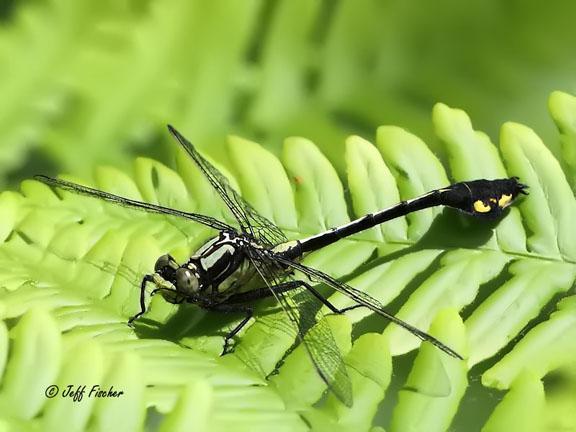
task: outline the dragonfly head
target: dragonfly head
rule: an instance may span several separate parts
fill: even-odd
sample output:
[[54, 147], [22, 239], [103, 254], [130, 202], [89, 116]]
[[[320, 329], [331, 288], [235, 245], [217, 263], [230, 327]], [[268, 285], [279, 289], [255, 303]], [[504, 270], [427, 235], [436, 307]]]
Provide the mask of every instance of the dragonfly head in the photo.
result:
[[177, 299], [194, 297], [199, 290], [199, 273], [195, 262], [189, 262], [184, 266], [180, 266], [171, 255], [167, 254], [159, 257], [155, 264], [155, 272], [164, 280], [173, 285], [176, 289], [170, 289], [159, 291], [165, 300], [171, 303], [178, 303]]
[[169, 281], [174, 281], [175, 273], [179, 266], [172, 256], [168, 254], [166, 254], [159, 257], [156, 262], [154, 268], [155, 273], [159, 274], [164, 280]]

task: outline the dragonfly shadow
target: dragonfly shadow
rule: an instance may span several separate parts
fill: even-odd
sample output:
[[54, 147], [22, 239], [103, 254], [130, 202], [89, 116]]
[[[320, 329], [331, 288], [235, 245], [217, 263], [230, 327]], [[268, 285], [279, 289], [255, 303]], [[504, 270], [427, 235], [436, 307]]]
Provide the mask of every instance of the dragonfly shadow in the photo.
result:
[[[165, 321], [158, 321], [144, 317], [140, 318], [134, 322], [134, 331], [139, 338], [146, 339], [162, 339], [177, 342], [184, 337], [192, 336], [203, 334], [218, 334], [219, 329], [226, 325], [227, 321], [227, 315], [224, 315], [221, 320], [206, 319], [206, 312], [197, 306], [189, 304], [180, 304], [177, 309], [176, 312]], [[230, 322], [234, 321], [234, 317], [230, 316]]]
[[485, 244], [492, 237], [494, 228], [499, 224], [500, 219], [489, 219], [464, 215], [460, 212], [445, 208], [440, 215], [436, 217], [430, 228], [426, 233], [414, 247], [420, 249], [443, 249], [458, 248], [475, 249]]
[[[476, 249], [485, 244], [493, 234], [493, 229], [498, 225], [498, 220], [471, 220], [470, 216], [463, 215], [452, 209], [445, 209], [434, 221], [427, 232], [417, 243], [396, 252], [374, 259], [363, 265], [344, 279], [351, 279], [379, 265], [393, 261], [408, 254], [427, 249], [434, 249], [445, 250], [461, 248]], [[419, 286], [439, 268], [443, 254], [440, 254], [427, 268], [415, 276], [395, 299], [385, 306], [390, 313], [396, 313]], [[368, 331], [376, 331], [381, 332], [390, 323], [382, 321], [377, 315], [370, 315], [359, 322], [355, 328], [354, 334], [358, 335]]]
[[464, 215], [459, 212], [452, 209], [446, 208], [443, 212], [438, 215], [425, 234], [415, 243], [407, 247], [374, 259], [360, 266], [343, 280], [349, 280], [359, 275], [378, 265], [393, 261], [408, 254], [422, 250], [429, 249], [449, 250], [450, 249], [476, 249], [482, 246], [490, 239], [493, 234], [493, 230], [499, 223], [498, 219], [475, 218], [468, 215]]
[[[207, 311], [193, 304], [180, 304], [177, 309], [176, 312], [165, 321], [157, 321], [144, 317], [140, 318], [134, 322], [134, 331], [139, 338], [148, 339], [162, 339], [171, 341], [177, 343], [184, 338], [193, 338], [208, 335], [221, 336], [224, 338], [239, 320], [243, 318], [242, 313], [237, 312], [229, 313], [213, 311]], [[281, 309], [270, 299], [259, 301], [255, 306], [254, 317], [263, 317], [281, 312]]]

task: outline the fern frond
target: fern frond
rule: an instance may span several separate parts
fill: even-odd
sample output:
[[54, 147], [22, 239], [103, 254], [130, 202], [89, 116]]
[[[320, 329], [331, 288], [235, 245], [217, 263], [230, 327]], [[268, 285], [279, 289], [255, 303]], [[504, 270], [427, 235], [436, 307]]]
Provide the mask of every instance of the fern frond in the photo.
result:
[[[573, 337], [560, 337], [558, 332], [570, 327], [570, 299], [558, 304], [562, 309], [547, 320], [546, 310], [572, 287], [576, 276], [573, 224], [576, 202], [568, 181], [570, 164], [560, 164], [532, 131], [519, 124], [504, 124], [499, 151], [484, 133], [475, 131], [465, 113], [439, 104], [434, 110], [433, 119], [449, 169], [415, 136], [394, 126], [379, 128], [375, 146], [356, 136], [346, 141], [347, 189], [342, 184], [332, 165], [309, 139], [288, 138], [281, 161], [258, 145], [233, 136], [229, 141], [231, 167], [224, 172], [255, 207], [295, 238], [310, 235], [401, 199], [407, 199], [454, 181], [517, 175], [530, 186], [531, 193], [494, 226], [445, 210], [429, 209], [347, 239], [309, 255], [304, 262], [342, 278], [391, 307], [399, 318], [430, 332], [468, 357], [465, 362], [449, 359], [427, 344], [419, 350], [404, 391], [391, 383], [390, 355], [396, 356], [396, 367], [410, 367], [412, 356], [400, 356], [417, 348], [420, 341], [400, 329], [372, 319], [361, 308], [328, 320], [346, 360], [353, 381], [355, 405], [348, 410], [330, 395], [318, 404], [325, 389], [301, 346], [291, 350], [295, 338], [285, 317], [268, 304], [259, 305], [255, 320], [239, 337], [235, 353], [219, 358], [223, 334], [234, 324], [233, 318], [202, 313], [192, 306], [176, 307], [155, 296], [146, 317], [148, 324], [135, 332], [124, 323], [137, 310], [140, 276], [151, 269], [157, 256], [169, 251], [181, 261], [215, 233], [211, 230], [169, 217], [135, 211], [49, 188], [34, 181], [24, 181], [21, 194], [6, 191], [0, 195], [0, 276], [2, 291], [0, 307], [6, 327], [0, 327], [0, 347], [8, 358], [0, 392], [0, 415], [10, 425], [56, 426], [71, 415], [76, 428], [108, 428], [118, 416], [125, 430], [137, 430], [158, 423], [167, 431], [194, 425], [209, 430], [252, 430], [324, 428], [367, 430], [382, 400], [392, 415], [379, 423], [400, 431], [426, 423], [428, 430], [443, 430], [458, 422], [458, 409], [467, 402], [463, 391], [479, 369], [485, 385], [511, 390], [485, 426], [491, 428], [517, 409], [516, 397], [551, 372], [567, 367], [574, 355]], [[136, 159], [132, 176], [112, 168], [98, 168], [93, 185], [128, 197], [227, 218], [225, 209], [189, 160], [178, 155], [177, 172], [151, 159]], [[81, 410], [68, 399], [46, 399], [43, 392], [48, 385], [93, 384], [125, 389], [126, 397], [83, 402]], [[383, 334], [366, 334], [351, 342], [351, 326]], [[350, 299], [334, 293], [329, 300], [337, 306], [350, 306]], [[557, 344], [558, 349], [545, 351], [540, 347]], [[32, 367], [39, 355], [43, 363]]]

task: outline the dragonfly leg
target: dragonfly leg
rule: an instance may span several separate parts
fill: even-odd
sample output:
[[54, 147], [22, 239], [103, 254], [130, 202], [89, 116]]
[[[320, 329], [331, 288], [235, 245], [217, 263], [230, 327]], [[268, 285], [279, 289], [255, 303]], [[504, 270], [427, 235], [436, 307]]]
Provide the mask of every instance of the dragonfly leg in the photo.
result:
[[350, 310], [364, 306], [360, 304], [356, 304], [342, 309], [339, 309], [331, 303], [310, 284], [301, 280], [294, 280], [292, 281], [288, 281], [268, 288], [268, 287], [251, 290], [247, 292], [233, 295], [226, 300], [227, 303], [245, 303], [256, 300], [272, 296], [277, 293], [283, 293], [297, 288], [304, 287], [335, 314], [342, 314]]
[[159, 287], [160, 288], [155, 288], [155, 289], [151, 291], [150, 296], [151, 297], [155, 296], [158, 292], [164, 291], [168, 291], [172, 292], [175, 290], [171, 288]]
[[249, 306], [224, 303], [211, 306], [210, 310], [227, 313], [244, 313], [245, 317], [225, 336], [224, 342], [224, 346], [221, 355], [225, 355], [233, 351], [231, 344], [235, 335], [246, 325], [253, 315], [253, 308]]
[[335, 306], [325, 297], [320, 293], [311, 285], [306, 282], [302, 281], [298, 281], [302, 287], [303, 286], [312, 294], [322, 303], [331, 310], [334, 314], [343, 314], [348, 311], [362, 306], [364, 305], [358, 304], [353, 305], [342, 309], [339, 309]]
[[246, 292], [233, 295], [229, 297], [222, 303], [210, 307], [211, 310], [229, 313], [237, 313], [242, 312], [246, 314], [243, 320], [226, 335], [222, 355], [231, 352], [231, 342], [236, 334], [246, 325], [253, 315], [253, 308], [244, 305], [247, 303], [299, 288], [304, 287], [335, 314], [342, 314], [348, 311], [363, 306], [359, 304], [341, 309], [339, 309], [331, 303], [321, 294], [316, 289], [306, 282], [299, 280], [289, 281], [270, 287], [254, 289]]
[[127, 324], [131, 326], [134, 321], [144, 314], [146, 310], [145, 297], [145, 290], [147, 282], [153, 282], [153, 278], [151, 274], [146, 274], [141, 282], [140, 293], [140, 311], [133, 316], [129, 320]]
[[226, 303], [229, 304], [237, 304], [248, 303], [257, 300], [273, 296], [276, 293], [281, 293], [295, 289], [303, 285], [300, 281], [289, 281], [270, 287], [259, 288], [233, 295], [227, 298]]
[[343, 314], [344, 313], [357, 308], [361, 307], [365, 307], [364, 305], [360, 304], [356, 304], [354, 305], [353, 305], [346, 307], [342, 309], [340, 309], [339, 313]]

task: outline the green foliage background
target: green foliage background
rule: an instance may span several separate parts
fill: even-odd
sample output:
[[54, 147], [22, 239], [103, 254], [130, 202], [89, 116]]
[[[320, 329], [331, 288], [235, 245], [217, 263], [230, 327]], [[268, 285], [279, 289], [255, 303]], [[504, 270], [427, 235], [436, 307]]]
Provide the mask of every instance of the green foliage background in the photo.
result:
[[[573, 290], [576, 256], [574, 248], [576, 103], [572, 95], [556, 92], [545, 105], [554, 89], [576, 94], [574, 45], [576, 4], [568, 1], [350, 1], [277, 0], [273, 1], [150, 1], [0, 0], [0, 180], [8, 191], [33, 174], [70, 174], [117, 193], [218, 216], [222, 210], [208, 187], [170, 141], [163, 125], [171, 122], [226, 171], [249, 201], [294, 237], [303, 236], [459, 179], [519, 175], [533, 193], [493, 230], [450, 213], [433, 211], [395, 222], [308, 258], [309, 263], [348, 280], [386, 303], [404, 319], [430, 331], [470, 356], [467, 365], [446, 359], [426, 345], [415, 355], [416, 341], [398, 330], [362, 314], [328, 318], [352, 372], [356, 404], [348, 411], [331, 398], [313, 408], [324, 390], [301, 349], [292, 352], [273, 379], [264, 380], [292, 343], [282, 330], [267, 339], [257, 321], [242, 337], [236, 354], [219, 359], [221, 322], [208, 316], [190, 320], [196, 310], [184, 307], [180, 313], [155, 298], [149, 318], [165, 325], [135, 333], [123, 324], [135, 307], [135, 272], [146, 271], [165, 250], [184, 256], [211, 234], [180, 222], [128, 212], [69, 195], [62, 201], [35, 182], [23, 182], [20, 193], [0, 194], [0, 308], [5, 325], [0, 328], [0, 370], [4, 371], [0, 397], [0, 423], [8, 430], [100, 429], [105, 430], [280, 430], [367, 430], [373, 425], [391, 430], [487, 430], [576, 430], [575, 297], [561, 299]], [[47, 384], [111, 383], [130, 392], [130, 397], [75, 403], [43, 396]], [[436, 102], [465, 109], [474, 121], [474, 129], [465, 113]], [[543, 140], [522, 124], [500, 124], [510, 120], [529, 125]], [[500, 141], [500, 154], [489, 141]], [[279, 322], [274, 314], [261, 318]]]

